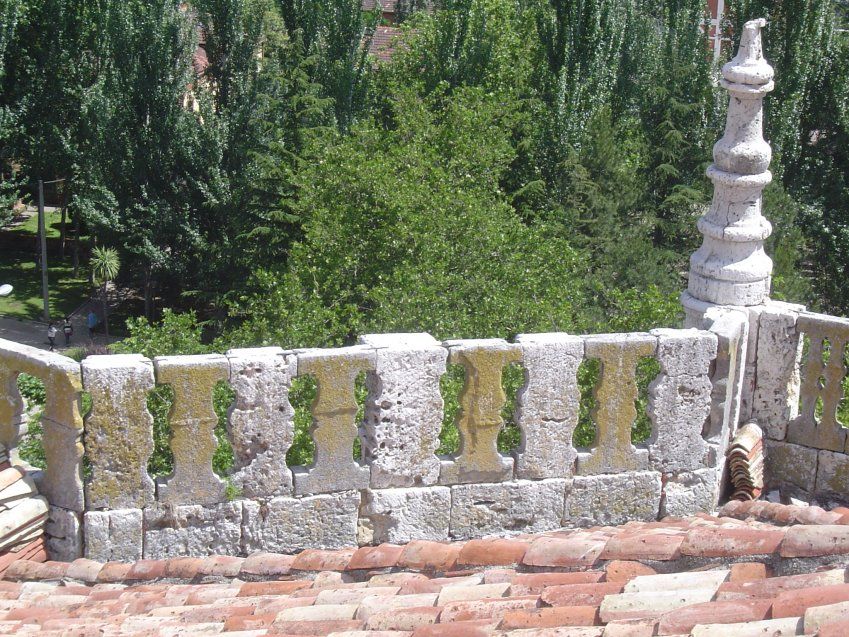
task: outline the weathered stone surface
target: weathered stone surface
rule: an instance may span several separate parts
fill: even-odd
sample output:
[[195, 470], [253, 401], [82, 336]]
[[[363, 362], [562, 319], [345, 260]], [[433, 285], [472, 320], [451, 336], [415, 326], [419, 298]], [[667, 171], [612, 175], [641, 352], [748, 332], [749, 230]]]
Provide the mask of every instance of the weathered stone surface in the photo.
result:
[[17, 386], [18, 373], [1, 360], [0, 356], [0, 448], [5, 449], [9, 455], [12, 464], [19, 464], [20, 460], [17, 451], [19, 442], [26, 429], [27, 420], [25, 412], [24, 400]]
[[132, 562], [142, 558], [143, 535], [143, 515], [141, 509], [117, 509], [109, 511], [89, 511], [85, 513], [84, 520], [85, 548], [85, 557], [100, 562], [117, 561]]
[[39, 490], [52, 505], [79, 512], [84, 511], [84, 503], [82, 469], [83, 448], [81, 430], [67, 428], [50, 420], [44, 419], [42, 439], [47, 465], [39, 485]]
[[342, 491], [348, 489], [366, 489], [369, 484], [369, 469], [352, 459], [353, 443], [359, 431], [355, 420], [358, 407], [355, 397], [355, 381], [359, 373], [374, 370], [375, 354], [371, 348], [359, 347], [307, 350], [298, 354], [298, 374], [315, 376], [317, 384], [317, 395], [312, 407], [313, 423], [311, 431], [316, 447], [313, 465], [304, 469], [296, 469], [294, 473], [295, 493], [299, 495]]
[[[799, 415], [789, 426], [787, 436], [788, 442], [815, 448], [841, 452], [846, 450], [849, 439], [847, 431], [837, 419], [837, 412], [843, 395], [842, 380], [846, 373], [844, 356], [832, 355], [825, 362], [825, 345], [827, 340], [831, 352], [845, 352], [849, 341], [849, 320], [817, 314], [807, 313], [799, 316], [797, 323], [797, 330], [808, 335], [810, 344], [808, 355], [805, 362], [801, 386], [801, 406]], [[822, 415], [817, 419], [816, 406], [819, 399], [822, 403]]]
[[649, 402], [647, 410], [653, 423], [652, 435], [648, 441], [649, 454], [652, 468], [665, 472], [692, 470], [704, 466], [707, 446], [702, 433], [710, 413], [712, 384], [706, 374], [701, 376], [660, 376], [649, 386]]
[[817, 451], [803, 446], [769, 440], [765, 440], [765, 481], [767, 488], [789, 484], [793, 485], [809, 493], [813, 493], [817, 471]]
[[518, 532], [538, 532], [559, 528], [563, 512], [564, 498], [571, 480], [563, 479], [547, 479], [540, 481], [515, 481], [502, 483], [458, 485], [451, 488], [451, 509], [450, 534], [452, 539], [464, 539], [513, 531]]
[[372, 532], [372, 542], [379, 543], [405, 544], [414, 540], [447, 540], [448, 536], [451, 505], [451, 490], [447, 487], [424, 487], [375, 490], [364, 492], [360, 515], [369, 519]]
[[640, 470], [648, 467], [648, 453], [644, 450], [637, 450], [631, 443], [631, 431], [637, 415], [635, 405], [638, 390], [636, 382], [636, 366], [640, 358], [652, 356], [656, 353], [657, 338], [649, 334], [635, 333], [631, 334], [611, 334], [587, 337], [585, 344], [585, 357], [599, 359], [601, 363], [601, 377], [598, 385], [594, 388], [595, 406], [592, 415], [597, 430], [596, 445], [591, 453], [578, 458], [578, 474], [585, 475]]
[[[0, 338], [0, 368], [7, 370], [7, 377], [16, 373], [25, 373], [39, 378], [44, 382], [46, 394], [43, 416], [45, 427], [45, 453], [47, 457], [47, 467], [39, 483], [40, 491], [53, 505], [79, 512], [84, 508], [81, 461], [83, 448], [78, 440], [84, 426], [80, 412], [81, 377], [79, 364], [68, 357], [6, 340]], [[14, 428], [21, 424], [15, 422], [17, 396], [12, 390], [10, 406], [6, 408], [7, 415], [0, 413], [7, 421], [0, 420], [0, 426], [8, 427], [4, 435], [13, 437], [21, 431]], [[52, 441], [48, 430], [54, 433]]]
[[173, 356], [157, 357], [154, 361], [157, 383], [171, 385], [174, 392], [174, 401], [169, 417], [172, 432], [171, 443], [174, 470], [171, 476], [159, 484], [157, 496], [160, 503], [173, 505], [188, 504], [213, 504], [225, 500], [225, 484], [212, 470], [212, 458], [218, 443], [214, 433], [218, 419], [213, 406], [213, 393], [216, 383], [229, 379], [229, 363], [223, 355], [201, 355], [197, 356]]
[[440, 379], [446, 369], [447, 350], [428, 334], [386, 334], [382, 335], [367, 335], [360, 338], [362, 344], [375, 348], [375, 371], [367, 376], [368, 395], [365, 407], [363, 445], [364, 458], [370, 463], [372, 488], [425, 486], [437, 484], [441, 464], [434, 452], [438, 449], [444, 403], [440, 391]]
[[849, 454], [826, 451], [818, 451], [818, 462], [815, 486], [817, 494], [830, 494], [839, 496], [845, 499], [849, 493]]
[[92, 509], [144, 508], [154, 501], [154, 484], [147, 471], [147, 462], [154, 449], [152, 429], [153, 419], [146, 406], [148, 394], [154, 387], [153, 362], [139, 355], [88, 356], [82, 363], [83, 382], [92, 399], [92, 409], [85, 422], [85, 446], [91, 469], [91, 478], [86, 485], [87, 508]]
[[460, 395], [460, 410], [457, 421], [460, 437], [460, 450], [456, 457], [449, 461], [443, 461], [439, 480], [440, 484], [495, 482], [509, 479], [512, 475], [513, 459], [504, 456], [497, 451], [497, 436], [503, 426], [501, 411], [507, 399], [502, 387], [502, 374], [505, 366], [521, 360], [521, 348], [500, 339], [482, 339], [448, 341], [450, 363], [462, 365], [465, 370], [465, 382]]
[[272, 499], [266, 505], [253, 501], [244, 501], [244, 514], [243, 543], [245, 552], [263, 551], [290, 553], [308, 548], [319, 549], [338, 549], [357, 545], [357, 522], [360, 499], [358, 492], [349, 490], [341, 493], [327, 494], [298, 498], [281, 497]]
[[45, 539], [49, 559], [57, 561], [72, 561], [82, 556], [82, 531], [80, 523], [80, 513], [54, 506], [50, 506], [47, 521], [45, 525]]
[[708, 331], [695, 329], [652, 329], [650, 334], [658, 338], [656, 357], [663, 373], [672, 376], [691, 375], [698, 376], [706, 374], [717, 353], [717, 337]]
[[776, 440], [785, 440], [788, 425], [798, 414], [800, 383], [799, 369], [802, 352], [802, 342], [796, 327], [798, 312], [802, 307], [796, 305], [796, 311], [789, 310], [770, 302], [761, 313], [758, 334], [756, 386], [753, 397], [753, 416], [769, 438]]
[[724, 463], [727, 447], [740, 419], [741, 407], [741, 397], [747, 357], [749, 320], [746, 312], [731, 309], [711, 307], [705, 312], [704, 327], [717, 336], [717, 356], [711, 381], [713, 386], [712, 393], [710, 422], [706, 435], [707, 440], [716, 447], [717, 456], [711, 464]]
[[186, 506], [169, 506], [146, 509], [144, 513], [144, 559], [158, 559], [182, 556], [237, 555], [241, 553], [242, 517], [242, 501], [234, 501], [211, 506], [190, 505]]
[[516, 453], [516, 474], [517, 478], [534, 479], [568, 477], [572, 476], [577, 453], [572, 441], [574, 430], [578, 423], [580, 392], [577, 381], [577, 372], [585, 354], [583, 338], [556, 333], [519, 335], [516, 340], [521, 349], [526, 382], [517, 397], [516, 422], [522, 433], [521, 445]]
[[712, 333], [694, 330], [655, 330], [651, 333], [658, 338], [657, 358], [661, 366], [661, 374], [650, 384], [648, 413], [653, 423], [652, 434], [648, 442], [649, 455], [652, 468], [664, 472], [675, 472], [693, 470], [704, 466], [707, 445], [702, 436], [710, 414], [712, 386], [709, 376], [710, 363], [716, 357], [717, 339]]
[[582, 476], [573, 478], [571, 490], [567, 493], [563, 523], [567, 526], [618, 525], [633, 520], [656, 520], [659, 511], [661, 496], [661, 473], [644, 471], [612, 475]]
[[771, 158], [771, 148], [762, 138], [763, 96], [773, 89], [772, 69], [763, 57], [760, 29], [766, 24], [763, 19], [745, 23], [737, 56], [723, 67], [721, 84], [730, 94], [725, 134], [714, 147], [714, 163], [706, 172], [714, 184], [714, 196], [711, 208], [698, 222], [698, 227], [704, 238], [703, 245], [691, 256], [688, 290], [696, 298], [713, 303], [727, 305], [754, 306], [763, 302], [769, 294], [773, 261], [765, 253], [763, 245], [772, 232], [771, 224], [761, 215], [762, 190], [773, 179], [768, 169]]
[[670, 516], [677, 517], [689, 517], [698, 512], [710, 512], [715, 510], [719, 497], [717, 474], [717, 470], [712, 468], [706, 468], [690, 472], [684, 472], [670, 477], [663, 486], [663, 495], [660, 512], [660, 517]]
[[289, 401], [289, 392], [292, 378], [297, 374], [297, 357], [279, 348], [234, 349], [227, 352], [230, 368], [230, 382], [235, 394], [235, 402], [229, 413], [228, 428], [234, 455], [234, 472], [230, 479], [233, 485], [247, 498], [289, 495], [293, 492], [291, 473], [285, 459], [294, 437], [294, 410]]

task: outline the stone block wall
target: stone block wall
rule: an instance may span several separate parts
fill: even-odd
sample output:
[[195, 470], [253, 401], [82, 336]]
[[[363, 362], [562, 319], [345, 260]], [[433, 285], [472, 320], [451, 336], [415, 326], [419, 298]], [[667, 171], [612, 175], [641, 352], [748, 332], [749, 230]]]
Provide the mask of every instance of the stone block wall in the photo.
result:
[[[245, 554], [260, 550], [292, 552], [307, 548], [337, 548], [369, 543], [470, 538], [497, 533], [542, 531], [567, 526], [621, 523], [713, 509], [720, 494], [725, 442], [731, 425], [742, 322], [719, 317], [704, 330], [656, 330], [649, 333], [578, 336], [563, 334], [520, 335], [512, 344], [501, 339], [438, 341], [426, 334], [370, 335], [352, 347], [287, 351], [277, 348], [231, 350], [224, 355], [161, 357], [151, 361], [137, 355], [93, 356], [78, 363], [0, 340], [0, 433], [7, 448], [14, 449], [22, 421], [22, 404], [14, 379], [23, 370], [49, 380], [46, 443], [53, 450], [42, 484], [51, 504], [51, 549], [56, 560], [85, 556], [102, 561], [207, 554]], [[285, 458], [294, 436], [294, 410], [289, 400], [290, 383], [298, 376], [312, 376], [317, 386], [311, 434], [315, 444], [314, 463], [307, 467], [288, 467]], [[146, 470], [153, 447], [152, 419], [145, 406], [149, 390], [164, 383], [173, 387], [174, 401], [170, 415], [173, 473], [153, 480]], [[445, 408], [439, 383], [449, 364], [461, 365], [466, 373], [456, 422], [460, 436], [459, 452], [449, 457], [436, 456]], [[236, 395], [227, 420], [236, 463], [224, 480], [212, 470], [216, 417], [212, 404], [214, 386], [226, 380]], [[597, 439], [591, 449], [576, 448], [572, 440], [579, 416], [578, 367], [587, 358], [601, 362], [592, 417]], [[523, 366], [525, 381], [517, 396], [515, 419], [522, 441], [513, 454], [501, 454], [496, 446], [506, 399], [501, 374], [511, 363]], [[656, 357], [661, 371], [648, 388], [652, 434], [643, 445], [630, 442], [637, 401], [636, 366], [641, 357]], [[356, 377], [365, 372], [368, 390], [362, 422], [357, 422]], [[83, 423], [77, 407], [82, 390], [91, 393], [92, 409]], [[351, 450], [359, 437], [364, 457], [355, 461]], [[89, 471], [82, 482], [83, 443]]]

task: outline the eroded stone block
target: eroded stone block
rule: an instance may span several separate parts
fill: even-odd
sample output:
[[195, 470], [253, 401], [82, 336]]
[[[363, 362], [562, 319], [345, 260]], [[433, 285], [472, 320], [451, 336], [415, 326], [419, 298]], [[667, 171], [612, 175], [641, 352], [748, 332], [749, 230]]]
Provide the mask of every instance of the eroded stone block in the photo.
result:
[[157, 357], [154, 361], [157, 383], [170, 385], [174, 392], [174, 400], [169, 419], [172, 432], [171, 447], [173, 454], [173, 473], [159, 485], [158, 498], [160, 503], [173, 505], [190, 504], [213, 504], [225, 500], [225, 484], [212, 470], [212, 459], [218, 443], [214, 431], [218, 418], [213, 407], [213, 393], [216, 383], [229, 379], [229, 364], [226, 358], [220, 355], [201, 355], [197, 356], [171, 356]]
[[49, 559], [57, 561], [72, 561], [82, 556], [82, 531], [80, 521], [81, 514], [55, 506], [49, 506], [48, 517], [45, 526], [45, 542]]
[[817, 494], [832, 494], [838, 496], [844, 501], [849, 495], [849, 454], [826, 451], [819, 451], [817, 472], [815, 485]]
[[506, 401], [506, 396], [502, 387], [502, 374], [505, 366], [521, 360], [521, 348], [500, 339], [482, 339], [449, 341], [444, 344], [449, 348], [449, 363], [462, 365], [465, 370], [465, 381], [460, 396], [460, 410], [457, 420], [460, 437], [460, 452], [451, 460], [442, 461], [439, 484], [494, 482], [506, 480], [512, 476], [513, 460], [499, 453], [497, 447], [498, 434], [503, 426], [501, 411]]
[[578, 423], [580, 395], [577, 379], [577, 372], [584, 355], [583, 338], [561, 334], [532, 334], [518, 336], [516, 342], [522, 348], [526, 382], [517, 397], [516, 422], [522, 433], [521, 445], [516, 453], [516, 474], [517, 478], [534, 479], [568, 477], [572, 475], [577, 453], [572, 441], [574, 431]]
[[566, 499], [563, 525], [569, 526], [618, 525], [633, 520], [653, 521], [658, 517], [661, 495], [661, 474], [657, 472], [644, 471], [619, 474], [575, 477]]
[[794, 485], [808, 493], [814, 493], [817, 470], [817, 450], [798, 445], [773, 441], [765, 439], [765, 480], [767, 488], [788, 484]]
[[648, 414], [653, 423], [652, 434], [648, 442], [649, 454], [652, 468], [664, 472], [677, 472], [691, 470], [704, 466], [707, 445], [703, 437], [703, 432], [710, 416], [712, 385], [709, 377], [710, 363], [717, 355], [717, 338], [712, 334], [695, 330], [656, 330], [651, 333], [658, 338], [657, 358], [661, 367], [661, 373], [649, 386]]
[[448, 536], [451, 504], [451, 490], [447, 487], [427, 487], [374, 490], [365, 492], [360, 512], [361, 517], [368, 518], [373, 535], [371, 540], [375, 543], [385, 542], [402, 544], [415, 540], [447, 540]]
[[508, 532], [541, 532], [561, 527], [564, 499], [571, 481], [566, 479], [548, 479], [539, 481], [528, 481], [524, 480], [491, 484], [475, 484], [451, 486], [451, 508], [450, 535], [452, 539], [464, 539]]
[[362, 336], [360, 342], [375, 349], [375, 371], [367, 376], [368, 395], [365, 407], [363, 449], [365, 458], [370, 464], [372, 488], [426, 486], [436, 484], [439, 478], [440, 462], [434, 452], [438, 449], [444, 403], [440, 390], [440, 379], [446, 370], [447, 350], [428, 334], [386, 334]]
[[24, 400], [17, 386], [18, 373], [0, 359], [0, 446], [8, 452], [11, 464], [19, 464], [19, 457], [17, 453], [18, 444], [26, 429], [27, 420], [25, 410]]
[[52, 505], [78, 512], [84, 511], [84, 501], [82, 471], [82, 461], [84, 450], [82, 442], [81, 430], [68, 428], [44, 418], [42, 439], [47, 465], [39, 485], [39, 490]]
[[313, 422], [311, 433], [315, 443], [314, 463], [310, 467], [294, 470], [295, 493], [299, 495], [336, 492], [352, 489], [366, 489], [369, 485], [370, 468], [362, 466], [352, 458], [353, 443], [358, 434], [358, 427], [355, 421], [358, 408], [355, 396], [355, 382], [359, 373], [374, 369], [375, 359], [374, 349], [359, 347], [307, 350], [298, 354], [298, 375], [312, 375], [317, 381], [317, 395], [312, 407]]
[[88, 356], [82, 363], [84, 385], [92, 400], [92, 409], [85, 422], [85, 446], [92, 473], [86, 487], [87, 507], [91, 509], [103, 508], [108, 509], [143, 508], [154, 501], [154, 484], [147, 471], [147, 463], [154, 449], [153, 434], [153, 419], [146, 406], [148, 395], [155, 385], [152, 361], [138, 355]]
[[638, 392], [636, 381], [636, 366], [640, 358], [654, 356], [657, 345], [657, 338], [649, 334], [634, 333], [630, 334], [611, 334], [588, 337], [585, 342], [585, 357], [599, 359], [601, 363], [601, 377], [598, 385], [594, 388], [595, 406], [592, 417], [597, 429], [596, 446], [588, 457], [579, 457], [577, 468], [579, 474], [584, 475], [630, 471], [648, 468], [648, 453], [644, 450], [637, 450], [631, 443], [631, 431], [637, 415], [635, 404]]
[[160, 559], [181, 556], [236, 555], [241, 554], [242, 516], [242, 500], [210, 506], [193, 505], [160, 507], [144, 510], [144, 559]]
[[753, 414], [764, 431], [767, 437], [776, 440], [784, 440], [787, 433], [788, 425], [798, 414], [800, 383], [800, 363], [802, 352], [802, 342], [796, 327], [798, 313], [769, 305], [761, 312], [758, 336], [756, 386], [753, 397]]
[[652, 435], [648, 441], [649, 454], [652, 468], [665, 472], [674, 472], [695, 469], [704, 465], [707, 445], [701, 435], [710, 412], [712, 384], [707, 376], [682, 376], [674, 377], [662, 375], [650, 384], [648, 412], [653, 424]]
[[136, 561], [142, 558], [143, 534], [143, 515], [141, 509], [118, 509], [109, 511], [89, 511], [85, 513], [84, 520], [85, 546], [85, 557], [100, 562], [116, 561], [131, 562]]
[[266, 551], [284, 553], [292, 553], [306, 548], [335, 549], [357, 546], [357, 523], [360, 500], [359, 492], [350, 490], [341, 493], [325, 494], [299, 498], [277, 497], [264, 504], [253, 501], [244, 501], [244, 550], [249, 554], [255, 551]]
[[286, 454], [292, 443], [294, 435], [294, 410], [289, 401], [290, 382], [297, 372], [297, 358], [281, 349], [273, 348], [236, 349], [228, 351], [227, 356], [230, 363], [230, 381], [236, 397], [228, 417], [228, 427], [234, 454], [234, 472], [230, 479], [244, 497], [250, 498], [292, 494], [292, 474], [286, 464]]
[[712, 361], [716, 358], [717, 348], [717, 337], [709, 332], [695, 329], [653, 329], [650, 333], [658, 338], [658, 343], [656, 356], [662, 372], [670, 376], [691, 375], [706, 375]]
[[718, 502], [719, 495], [716, 469], [707, 468], [689, 472], [684, 472], [669, 478], [664, 485], [660, 516], [687, 517], [691, 516], [698, 512], [708, 513], [714, 511]]

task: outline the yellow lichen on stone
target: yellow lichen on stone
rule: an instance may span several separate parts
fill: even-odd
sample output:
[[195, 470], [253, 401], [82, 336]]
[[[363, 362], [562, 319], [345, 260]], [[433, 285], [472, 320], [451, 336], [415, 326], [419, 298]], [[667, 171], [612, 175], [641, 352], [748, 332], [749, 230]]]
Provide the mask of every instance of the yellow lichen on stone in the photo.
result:
[[216, 476], [212, 468], [212, 460], [217, 444], [214, 430], [218, 420], [213, 403], [213, 393], [216, 383], [229, 379], [229, 363], [225, 357], [218, 355], [186, 356], [158, 357], [154, 362], [158, 384], [169, 384], [174, 390], [174, 400], [169, 417], [172, 432], [170, 444], [174, 460], [174, 471], [164, 484], [160, 486], [159, 502], [169, 504], [214, 504], [225, 500], [226, 484]]
[[462, 365], [465, 371], [465, 382], [459, 398], [460, 406], [457, 423], [460, 434], [460, 448], [457, 457], [451, 462], [443, 463], [439, 481], [444, 484], [463, 482], [496, 481], [507, 479], [512, 471], [512, 459], [503, 457], [497, 450], [498, 435], [503, 425], [501, 411], [506, 401], [506, 396], [502, 387], [502, 373], [505, 367], [521, 360], [521, 348], [498, 339], [475, 341], [456, 341], [450, 349], [449, 363]]
[[368, 488], [369, 470], [352, 459], [352, 446], [358, 432], [356, 417], [358, 407], [355, 395], [355, 383], [358, 373], [374, 369], [374, 350], [360, 347], [309, 351], [298, 357], [298, 375], [311, 375], [317, 380], [317, 394], [312, 406], [313, 425], [310, 431], [316, 446], [314, 463], [307, 471], [295, 473], [295, 494], [334, 492], [347, 489]]
[[645, 468], [631, 442], [631, 430], [637, 415], [635, 401], [637, 397], [636, 366], [640, 358], [654, 355], [656, 350], [656, 338], [650, 335], [632, 334], [626, 335], [611, 335], [589, 338], [586, 343], [586, 357], [601, 360], [601, 377], [598, 385], [594, 388], [595, 407], [592, 416], [597, 428], [596, 445], [589, 458], [579, 461], [578, 472], [583, 475], [629, 471]]
[[153, 420], [146, 407], [148, 393], [154, 386], [152, 362], [138, 355], [119, 356], [91, 356], [82, 362], [85, 387], [92, 397], [92, 409], [86, 420], [86, 434], [85, 445], [92, 472], [92, 478], [86, 486], [88, 507], [112, 509], [125, 508], [143, 508], [153, 502], [154, 485], [147, 472], [147, 463], [154, 447], [152, 434]]

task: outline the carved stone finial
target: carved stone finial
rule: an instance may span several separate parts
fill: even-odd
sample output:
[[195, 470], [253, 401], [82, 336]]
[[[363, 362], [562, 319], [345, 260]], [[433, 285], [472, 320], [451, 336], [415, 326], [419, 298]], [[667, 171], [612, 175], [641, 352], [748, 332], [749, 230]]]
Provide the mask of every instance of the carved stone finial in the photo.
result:
[[764, 58], [760, 30], [766, 23], [764, 19], [746, 22], [737, 55], [723, 67], [720, 85], [730, 93], [725, 133], [714, 147], [714, 164], [708, 168], [707, 174], [714, 184], [714, 197], [710, 210], [697, 222], [704, 239], [703, 245], [691, 257], [688, 293], [696, 299], [713, 304], [747, 306], [759, 305], [768, 298], [773, 263], [763, 250], [763, 242], [772, 233], [772, 226], [761, 214], [763, 188], [773, 179], [768, 167], [771, 160], [771, 148], [763, 138], [763, 96], [774, 88], [772, 68]]

